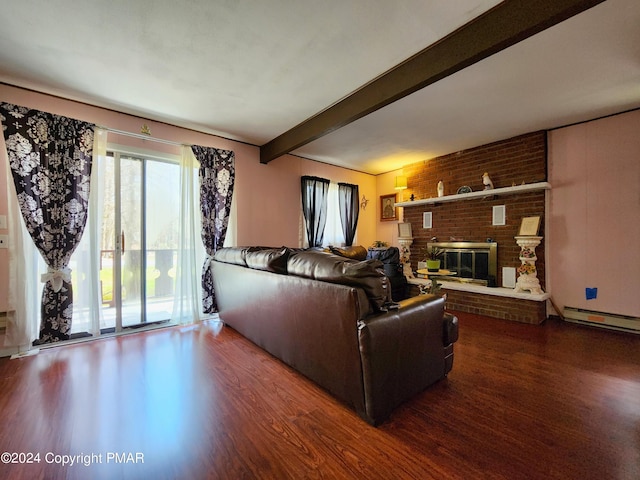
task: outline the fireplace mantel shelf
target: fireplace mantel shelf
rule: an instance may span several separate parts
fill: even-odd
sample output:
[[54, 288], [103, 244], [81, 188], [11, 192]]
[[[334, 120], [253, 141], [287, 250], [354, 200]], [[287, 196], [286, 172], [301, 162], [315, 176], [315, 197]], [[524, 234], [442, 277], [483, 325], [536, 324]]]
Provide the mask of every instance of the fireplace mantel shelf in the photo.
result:
[[546, 190], [551, 189], [551, 185], [547, 182], [540, 182], [536, 183], [507, 187], [497, 188], [489, 190], [474, 191], [469, 193], [449, 195], [445, 196], [411, 201], [396, 202], [395, 207], [407, 207], [431, 204], [435, 204], [458, 201], [495, 196], [516, 194], [533, 191]]

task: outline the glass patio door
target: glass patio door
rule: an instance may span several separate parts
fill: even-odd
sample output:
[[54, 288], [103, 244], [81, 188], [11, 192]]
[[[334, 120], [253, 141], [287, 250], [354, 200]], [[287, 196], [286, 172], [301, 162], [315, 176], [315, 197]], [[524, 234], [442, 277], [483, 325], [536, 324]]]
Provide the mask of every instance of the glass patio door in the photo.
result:
[[101, 333], [119, 332], [127, 328], [133, 328], [170, 320], [173, 307], [174, 284], [179, 234], [178, 230], [179, 200], [179, 167], [176, 163], [112, 152], [107, 157], [103, 175], [104, 201], [102, 212], [102, 226], [100, 272], [103, 318]]

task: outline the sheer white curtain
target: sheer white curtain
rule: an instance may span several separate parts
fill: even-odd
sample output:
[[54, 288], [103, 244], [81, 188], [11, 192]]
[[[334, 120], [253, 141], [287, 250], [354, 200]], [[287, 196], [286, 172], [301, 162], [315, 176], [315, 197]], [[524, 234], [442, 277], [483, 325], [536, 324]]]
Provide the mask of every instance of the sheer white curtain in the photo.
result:
[[200, 281], [200, 269], [205, 257], [205, 252], [200, 236], [201, 226], [199, 204], [198, 171], [199, 165], [190, 147], [182, 146], [181, 150], [180, 175], [180, 223], [179, 230], [180, 234], [177, 261], [175, 295], [172, 321], [181, 324], [191, 323], [203, 319]]
[[32, 348], [32, 343], [38, 336], [40, 313], [41, 284], [38, 280], [38, 264], [45, 265], [27, 231], [22, 218], [17, 200], [17, 195], [7, 160], [8, 196], [9, 264], [9, 290], [8, 301], [10, 310], [8, 314], [5, 341], [5, 347], [18, 347], [19, 352], [25, 352]]
[[[208, 314], [203, 311], [201, 276], [206, 253], [201, 236], [200, 186], [198, 172], [200, 165], [191, 148], [183, 145], [181, 150], [180, 189], [180, 233], [176, 274], [176, 283], [172, 321], [181, 324], [187, 324], [209, 318], [216, 318], [218, 313]], [[234, 196], [231, 206], [227, 231], [224, 243], [224, 247], [236, 245], [237, 233], [237, 204]]]
[[339, 209], [338, 184], [334, 182], [330, 182], [328, 193], [327, 222], [325, 227], [324, 246], [343, 246], [345, 243], [345, 239], [341, 223]]
[[88, 220], [83, 237], [71, 258], [70, 266], [72, 273], [74, 298], [73, 309], [73, 317], [71, 333], [87, 332], [95, 336], [99, 335], [102, 319], [100, 279], [100, 262], [101, 254], [100, 247], [104, 198], [104, 191], [102, 179], [105, 174], [105, 166], [107, 151], [107, 131], [99, 128], [94, 128], [94, 140]]
[[[327, 194], [327, 216], [324, 233], [323, 242], [323, 246], [343, 246], [345, 243], [345, 237], [342, 229], [339, 211], [338, 184], [332, 181], [330, 182]], [[304, 248], [308, 248], [309, 244], [306, 233], [306, 229], [304, 216], [301, 210], [299, 219], [300, 235], [300, 245]]]
[[89, 234], [90, 248], [89, 280], [90, 288], [89, 294], [90, 314], [90, 326], [89, 331], [94, 335], [98, 335], [103, 321], [102, 294], [100, 274], [101, 266], [101, 249], [102, 229], [103, 207], [105, 203], [105, 195], [103, 182], [99, 180], [106, 175], [107, 139], [108, 131], [96, 127], [94, 134], [93, 166], [91, 180], [91, 195], [89, 203], [89, 216], [88, 220]]

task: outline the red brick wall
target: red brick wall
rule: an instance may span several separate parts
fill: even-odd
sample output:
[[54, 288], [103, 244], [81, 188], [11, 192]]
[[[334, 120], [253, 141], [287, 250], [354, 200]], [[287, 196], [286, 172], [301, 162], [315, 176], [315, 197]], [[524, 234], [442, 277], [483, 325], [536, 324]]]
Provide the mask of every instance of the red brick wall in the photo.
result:
[[[466, 241], [483, 242], [490, 238], [498, 243], [498, 286], [502, 285], [502, 266], [516, 267], [522, 263], [518, 260], [520, 249], [514, 240], [523, 217], [538, 215], [542, 217], [539, 235], [544, 236], [545, 192], [541, 191], [469, 200], [438, 204], [421, 205], [404, 208], [404, 221], [411, 223], [414, 239], [411, 249], [412, 268], [416, 270], [419, 253], [434, 236], [440, 241], [449, 241], [452, 236]], [[535, 132], [444, 156], [404, 167], [403, 171], [407, 178], [408, 188], [402, 194], [403, 201], [409, 200], [412, 193], [418, 200], [437, 196], [437, 182], [442, 179], [445, 186], [445, 195], [455, 194], [459, 186], [468, 185], [474, 191], [483, 190], [482, 174], [488, 172], [496, 188], [547, 181], [546, 156], [546, 132]], [[506, 226], [492, 226], [492, 209], [493, 205], [506, 205]], [[536, 265], [541, 285], [544, 289], [544, 244], [536, 248], [538, 258]], [[432, 212], [433, 229], [422, 229], [422, 212]]]

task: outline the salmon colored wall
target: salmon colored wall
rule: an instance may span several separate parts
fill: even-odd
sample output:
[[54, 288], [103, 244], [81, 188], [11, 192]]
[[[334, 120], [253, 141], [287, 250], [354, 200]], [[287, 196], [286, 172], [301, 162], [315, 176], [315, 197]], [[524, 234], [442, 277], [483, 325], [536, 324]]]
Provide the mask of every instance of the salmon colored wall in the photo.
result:
[[[299, 227], [299, 221], [301, 217], [300, 177], [304, 175], [318, 176], [336, 182], [352, 183], [359, 185], [360, 199], [363, 194], [368, 198], [375, 196], [376, 182], [374, 176], [318, 162], [312, 162], [289, 154], [264, 165], [257, 161], [244, 163], [242, 172], [237, 170], [238, 183], [242, 179], [247, 182], [244, 186], [245, 195], [238, 196], [238, 219], [252, 219], [238, 224], [238, 244], [242, 245], [301, 246], [304, 233]], [[375, 213], [370, 207], [360, 211], [357, 234], [355, 243], [367, 246], [371, 244], [375, 238]]]
[[[548, 256], [547, 261], [549, 286], [555, 304], [561, 309], [565, 306], [640, 317], [640, 251], [637, 244], [640, 234], [640, 110], [560, 129], [549, 132], [549, 180], [551, 184], [548, 226]], [[585, 287], [598, 287], [597, 299], [586, 300]]]
[[377, 224], [377, 231], [375, 240], [387, 242], [391, 246], [400, 246], [397, 240], [398, 236], [398, 223], [403, 220], [403, 208], [398, 206], [396, 214], [398, 221], [380, 221], [381, 215], [381, 207], [380, 196], [385, 195], [396, 194], [396, 201], [401, 202], [410, 198], [405, 198], [403, 190], [395, 190], [395, 177], [403, 175], [403, 170], [400, 169], [376, 176], [377, 184], [377, 193], [375, 197], [371, 199], [369, 205], [374, 204], [371, 208], [375, 210], [375, 216]]
[[[148, 125], [154, 137], [187, 144], [195, 144], [233, 150], [236, 158], [236, 181], [234, 200], [237, 211], [236, 240], [237, 245], [248, 245], [299, 246], [301, 235], [299, 224], [301, 208], [300, 199], [300, 175], [316, 175], [338, 182], [358, 183], [361, 197], [374, 198], [376, 194], [376, 180], [374, 176], [289, 155], [280, 158], [265, 165], [260, 164], [258, 147], [133, 116], [0, 84], [0, 101], [12, 103], [90, 122], [109, 128], [138, 133], [144, 123]], [[374, 242], [376, 231], [375, 208], [371, 206], [360, 214], [356, 242], [366, 246]], [[0, 134], [0, 215], [7, 215], [7, 202], [6, 148]], [[7, 311], [8, 271], [8, 251], [0, 249], [0, 311]], [[151, 144], [155, 150], [163, 148], [163, 144], [141, 140], [137, 146], [148, 149]]]

